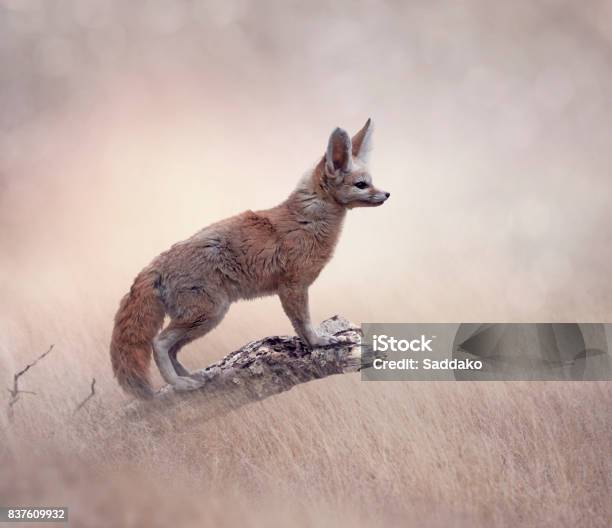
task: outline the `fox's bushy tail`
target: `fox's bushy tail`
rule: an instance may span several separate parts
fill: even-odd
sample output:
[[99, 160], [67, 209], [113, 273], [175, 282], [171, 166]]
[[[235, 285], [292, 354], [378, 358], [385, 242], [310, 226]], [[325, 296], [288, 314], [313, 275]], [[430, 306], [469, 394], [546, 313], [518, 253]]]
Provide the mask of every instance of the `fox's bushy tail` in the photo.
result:
[[152, 398], [153, 392], [148, 376], [148, 369], [152, 353], [152, 341], [164, 322], [165, 311], [157, 290], [156, 285], [159, 276], [156, 272], [149, 270], [143, 270], [136, 278], [129, 292], [122, 299], [116, 317], [110, 347], [111, 360], [114, 373], [119, 383], [125, 391], [142, 399]]

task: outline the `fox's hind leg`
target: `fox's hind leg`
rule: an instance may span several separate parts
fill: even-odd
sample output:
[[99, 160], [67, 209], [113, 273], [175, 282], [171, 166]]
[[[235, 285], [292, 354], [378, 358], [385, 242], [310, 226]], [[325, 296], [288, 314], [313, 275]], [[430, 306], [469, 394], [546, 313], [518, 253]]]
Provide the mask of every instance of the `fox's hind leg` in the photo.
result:
[[188, 370], [180, 363], [177, 357], [179, 351], [182, 346], [174, 345], [168, 352], [171, 361], [175, 371], [180, 376], [189, 376], [190, 374]]
[[[195, 318], [191, 310], [185, 310], [182, 317], [172, 319], [170, 323], [153, 341], [154, 357], [161, 374], [165, 381], [170, 384], [177, 390], [181, 391], [194, 390], [202, 386], [202, 382], [191, 377], [189, 373], [180, 363], [177, 358], [178, 353], [183, 346], [198, 338], [203, 336], [219, 324], [229, 308], [229, 302], [220, 302], [212, 306], [206, 306], [207, 309]], [[188, 313], [192, 317], [184, 317]], [[205, 307], [200, 304], [200, 309]]]

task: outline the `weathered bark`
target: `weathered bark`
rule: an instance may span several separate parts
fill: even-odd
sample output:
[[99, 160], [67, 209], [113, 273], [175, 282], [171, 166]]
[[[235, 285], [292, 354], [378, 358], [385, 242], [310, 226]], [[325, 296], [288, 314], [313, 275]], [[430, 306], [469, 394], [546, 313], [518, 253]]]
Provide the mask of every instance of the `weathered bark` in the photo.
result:
[[129, 412], [145, 413], [154, 410], [159, 412], [186, 403], [205, 406], [204, 413], [208, 418], [288, 390], [299, 384], [337, 374], [356, 372], [362, 368], [361, 328], [338, 315], [322, 322], [317, 331], [345, 338], [348, 342], [323, 348], [309, 349], [297, 336], [273, 336], [249, 343], [229, 354], [219, 361], [193, 373], [194, 377], [207, 380], [202, 388], [192, 392], [175, 392], [169, 384], [161, 388], [152, 401], [136, 402], [130, 405]]

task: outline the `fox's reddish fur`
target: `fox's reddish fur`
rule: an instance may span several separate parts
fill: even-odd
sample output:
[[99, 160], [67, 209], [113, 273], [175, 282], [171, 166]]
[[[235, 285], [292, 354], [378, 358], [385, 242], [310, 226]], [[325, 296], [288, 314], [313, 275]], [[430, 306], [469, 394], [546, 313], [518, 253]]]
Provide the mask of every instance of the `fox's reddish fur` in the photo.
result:
[[140, 398], [148, 398], [153, 394], [148, 377], [148, 372], [151, 356], [152, 340], [161, 328], [165, 315], [165, 309], [160, 299], [156, 284], [160, 275], [151, 269], [145, 269], [136, 278], [130, 290], [121, 300], [119, 309], [115, 317], [115, 324], [111, 341], [111, 358], [113, 370], [121, 386], [127, 391]]
[[[308, 303], [308, 288], [332, 256], [348, 208], [381, 205], [389, 195], [375, 188], [365, 167], [365, 153], [370, 121], [352, 140], [344, 130], [337, 129], [331, 134], [326, 155], [301, 181], [293, 193], [281, 205], [262, 211], [248, 211], [209, 226], [160, 255], [137, 276], [130, 291], [123, 299], [116, 317], [111, 346], [112, 365], [118, 381], [126, 390], [141, 398], [153, 394], [146, 376], [152, 349], [162, 377], [178, 390], [192, 390], [200, 385], [178, 361], [177, 354], [183, 346], [208, 332], [222, 320], [231, 303], [241, 299], [277, 294], [298, 335], [311, 346], [324, 346], [336, 342], [337, 338], [317, 334], [310, 323]], [[166, 313], [171, 322], [159, 333]]]

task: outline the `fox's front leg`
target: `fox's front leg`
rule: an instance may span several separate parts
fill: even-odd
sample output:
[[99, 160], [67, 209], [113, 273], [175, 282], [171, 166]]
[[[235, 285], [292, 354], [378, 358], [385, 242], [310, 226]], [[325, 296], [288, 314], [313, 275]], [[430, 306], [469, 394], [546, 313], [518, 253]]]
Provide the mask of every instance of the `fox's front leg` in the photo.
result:
[[292, 283], [283, 283], [279, 288], [278, 293], [284, 310], [291, 322], [298, 336], [303, 340], [311, 347], [320, 347], [332, 345], [343, 342], [345, 338], [328, 335], [322, 335], [318, 334], [311, 324], [309, 312], [308, 293], [308, 287], [300, 284]]

